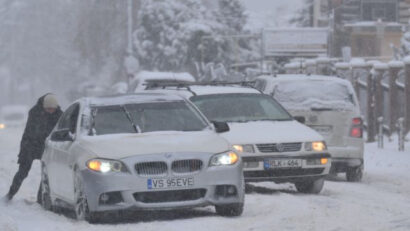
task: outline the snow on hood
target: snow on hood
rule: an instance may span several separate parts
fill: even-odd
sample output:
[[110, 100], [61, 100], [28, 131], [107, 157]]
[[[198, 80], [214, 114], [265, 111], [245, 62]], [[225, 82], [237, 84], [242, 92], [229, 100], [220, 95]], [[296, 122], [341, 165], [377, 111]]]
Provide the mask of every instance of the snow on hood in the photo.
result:
[[310, 128], [295, 121], [254, 121], [256, 122], [238, 123], [229, 123], [230, 131], [225, 133], [222, 133], [221, 136], [227, 139], [230, 143], [235, 144], [251, 144], [274, 143], [303, 142], [316, 141], [320, 141], [325, 139], [316, 132]]
[[226, 140], [222, 138], [212, 131], [186, 132], [169, 131], [167, 132], [155, 132], [135, 134], [122, 134], [95, 136], [84, 136], [80, 141], [80, 145], [96, 154], [100, 158], [120, 159], [136, 155], [141, 155], [155, 153], [160, 153], [169, 152], [173, 153], [180, 152], [193, 152], [220, 153], [229, 150], [230, 146]]

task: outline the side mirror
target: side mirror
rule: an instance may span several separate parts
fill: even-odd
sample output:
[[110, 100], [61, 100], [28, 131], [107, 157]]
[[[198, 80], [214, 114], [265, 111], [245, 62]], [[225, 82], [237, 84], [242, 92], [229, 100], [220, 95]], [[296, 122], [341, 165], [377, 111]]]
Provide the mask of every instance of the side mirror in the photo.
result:
[[59, 130], [52, 133], [51, 138], [52, 141], [58, 141], [62, 142], [67, 141], [74, 141], [73, 136], [70, 131], [69, 129], [61, 129], [63, 130]]
[[306, 120], [305, 121], [305, 117], [301, 116], [295, 116], [294, 119], [300, 123], [305, 124]]
[[230, 130], [229, 125], [225, 122], [218, 122], [214, 121], [212, 122], [214, 126], [217, 133], [221, 133], [228, 132]]

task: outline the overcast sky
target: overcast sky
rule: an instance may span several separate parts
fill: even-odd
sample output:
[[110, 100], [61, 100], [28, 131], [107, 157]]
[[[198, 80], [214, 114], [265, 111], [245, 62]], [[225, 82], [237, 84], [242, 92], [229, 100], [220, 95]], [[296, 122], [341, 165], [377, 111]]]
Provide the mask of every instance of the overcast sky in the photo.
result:
[[296, 11], [300, 9], [303, 5], [304, 0], [241, 0], [244, 4], [248, 11], [249, 17], [249, 24], [247, 27], [250, 29], [259, 29], [262, 27], [285, 27], [289, 26], [287, 22], [294, 15]]

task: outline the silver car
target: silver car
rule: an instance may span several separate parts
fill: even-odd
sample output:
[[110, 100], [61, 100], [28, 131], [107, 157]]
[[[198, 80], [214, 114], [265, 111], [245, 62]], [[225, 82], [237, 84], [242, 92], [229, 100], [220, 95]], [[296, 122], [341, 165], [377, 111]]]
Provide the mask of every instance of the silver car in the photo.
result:
[[43, 208], [48, 209], [66, 207], [74, 209], [78, 219], [85, 219], [91, 222], [99, 221], [103, 212], [125, 210], [155, 210], [185, 208], [214, 205], [218, 214], [225, 216], [240, 216], [243, 210], [244, 198], [244, 182], [241, 159], [230, 147], [227, 141], [216, 134], [230, 130], [226, 123], [218, 123], [210, 124], [192, 104], [177, 96], [161, 94], [136, 94], [134, 95], [100, 98], [84, 98], [72, 104], [64, 113], [46, 143], [46, 149], [42, 158], [42, 188]]
[[280, 75], [276, 77], [268, 76], [258, 77], [256, 81], [256, 87], [266, 94], [270, 94], [284, 106], [294, 117], [298, 117], [304, 121], [304, 123], [318, 132], [325, 138], [329, 151], [332, 156], [332, 162], [331, 173], [345, 172], [348, 181], [360, 181], [363, 175], [364, 159], [363, 123], [361, 117], [359, 104], [354, 89], [349, 81], [334, 77], [328, 76], [286, 75]]

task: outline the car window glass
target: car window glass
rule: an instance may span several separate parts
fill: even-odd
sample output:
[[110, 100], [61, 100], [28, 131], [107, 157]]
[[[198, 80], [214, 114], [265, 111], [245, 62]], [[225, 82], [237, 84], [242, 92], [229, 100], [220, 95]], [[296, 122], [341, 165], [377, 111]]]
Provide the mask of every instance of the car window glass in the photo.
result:
[[250, 121], [273, 120], [290, 120], [292, 119], [288, 112], [279, 105], [272, 97], [261, 94], [219, 94], [217, 95], [204, 95], [191, 97], [191, 101], [212, 121], [227, 122], [245, 122]]
[[[183, 101], [179, 101], [177, 102], [162, 102], [135, 104], [129, 104], [125, 105], [126, 110], [130, 113], [132, 120], [141, 132], [168, 131], [199, 131], [205, 129], [208, 125], [188, 104]], [[94, 119], [94, 128], [96, 131], [97, 135], [125, 133], [136, 133], [122, 106], [117, 105], [115, 106], [96, 107], [97, 112]]]
[[79, 109], [79, 105], [77, 104], [70, 106], [63, 115], [60, 120], [58, 126], [58, 130], [66, 129], [70, 129], [71, 133], [73, 133], [73, 135], [76, 131], [76, 126], [78, 117]]

